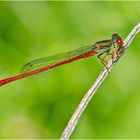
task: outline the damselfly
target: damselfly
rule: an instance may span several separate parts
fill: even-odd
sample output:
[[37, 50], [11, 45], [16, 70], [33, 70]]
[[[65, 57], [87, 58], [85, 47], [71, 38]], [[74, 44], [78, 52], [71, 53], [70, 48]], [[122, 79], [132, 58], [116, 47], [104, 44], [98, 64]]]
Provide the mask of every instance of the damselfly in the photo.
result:
[[111, 54], [113, 58], [113, 54], [115, 53], [115, 50], [117, 50], [123, 46], [123, 41], [121, 37], [117, 34], [113, 34], [111, 39], [107, 40], [104, 40], [96, 42], [95, 44], [84, 47], [77, 49], [64, 53], [57, 54], [52, 56], [46, 57], [32, 61], [26, 64], [22, 67], [22, 74], [16, 75], [18, 76], [14, 76], [4, 79], [0, 80], [0, 86], [4, 85], [10, 82], [26, 77], [40, 73], [44, 71], [47, 71], [64, 64], [69, 63], [82, 58], [85, 58], [96, 55], [97, 54], [99, 59], [100, 59], [103, 64], [106, 65], [107, 61], [105, 60], [106, 56]]

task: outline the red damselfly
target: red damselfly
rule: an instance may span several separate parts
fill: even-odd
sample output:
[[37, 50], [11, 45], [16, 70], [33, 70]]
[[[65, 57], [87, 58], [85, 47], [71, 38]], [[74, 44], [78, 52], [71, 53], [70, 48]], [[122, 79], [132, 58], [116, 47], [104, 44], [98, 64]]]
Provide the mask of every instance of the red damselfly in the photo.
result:
[[121, 37], [117, 34], [113, 34], [111, 39], [108, 40], [104, 40], [96, 42], [95, 44], [84, 47], [77, 49], [64, 53], [57, 54], [52, 56], [46, 57], [32, 61], [24, 65], [22, 69], [22, 74], [21, 74], [7, 78], [0, 80], [0, 86], [4, 85], [10, 82], [26, 77], [37, 74], [41, 72], [49, 70], [64, 64], [69, 63], [82, 58], [86, 58], [98, 54], [98, 57], [105, 66], [107, 62], [106, 59], [105, 61], [106, 56], [111, 54], [113, 57], [113, 55], [115, 52], [115, 50], [117, 50], [123, 46], [123, 41]]

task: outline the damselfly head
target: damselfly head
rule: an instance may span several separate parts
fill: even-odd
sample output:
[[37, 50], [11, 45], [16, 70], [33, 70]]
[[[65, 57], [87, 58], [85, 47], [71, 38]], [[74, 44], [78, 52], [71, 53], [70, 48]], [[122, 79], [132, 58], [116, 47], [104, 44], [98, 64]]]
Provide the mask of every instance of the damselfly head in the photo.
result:
[[112, 38], [115, 43], [120, 47], [123, 46], [123, 41], [121, 37], [117, 34], [116, 33], [112, 35]]

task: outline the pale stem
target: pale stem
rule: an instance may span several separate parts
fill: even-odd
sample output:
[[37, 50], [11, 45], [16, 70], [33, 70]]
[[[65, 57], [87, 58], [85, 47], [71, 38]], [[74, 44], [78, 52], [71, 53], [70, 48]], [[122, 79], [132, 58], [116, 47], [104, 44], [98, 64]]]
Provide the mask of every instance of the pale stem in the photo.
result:
[[[74, 130], [78, 121], [80, 118], [83, 112], [87, 106], [89, 102], [92, 98], [93, 96], [96, 92], [99, 87], [103, 82], [110, 72], [114, 66], [120, 58], [124, 53], [123, 54], [120, 50], [119, 55], [120, 56], [116, 56], [115, 60], [117, 61], [112, 61], [112, 59], [110, 60], [106, 66], [109, 69], [104, 68], [99, 75], [96, 80], [88, 91], [82, 99], [80, 103], [73, 114], [64, 130], [60, 138], [61, 140], [65, 140], [69, 139], [69, 138]], [[129, 34], [125, 40], [124, 39], [124, 43], [123, 45], [124, 51], [128, 48], [131, 42], [132, 42], [136, 35], [140, 30], [140, 23], [138, 23]]]

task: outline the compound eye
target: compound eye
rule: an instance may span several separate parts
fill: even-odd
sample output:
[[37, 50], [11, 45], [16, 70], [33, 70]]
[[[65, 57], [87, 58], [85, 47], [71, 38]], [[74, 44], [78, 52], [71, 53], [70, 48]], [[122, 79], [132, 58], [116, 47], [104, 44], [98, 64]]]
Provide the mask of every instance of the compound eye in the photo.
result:
[[114, 33], [112, 36], [113, 40], [114, 39], [118, 38], [118, 34]]
[[116, 39], [116, 44], [119, 46], [123, 46], [123, 41], [120, 37], [119, 39]]

